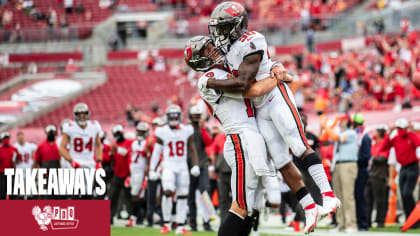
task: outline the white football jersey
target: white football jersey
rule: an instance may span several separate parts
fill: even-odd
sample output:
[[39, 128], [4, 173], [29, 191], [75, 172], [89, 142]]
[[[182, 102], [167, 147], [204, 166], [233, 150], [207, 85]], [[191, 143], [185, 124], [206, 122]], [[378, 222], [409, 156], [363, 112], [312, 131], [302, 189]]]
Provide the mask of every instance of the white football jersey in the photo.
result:
[[131, 151], [130, 170], [132, 175], [137, 173], [134, 173], [139, 171], [137, 170], [145, 169], [147, 164], [147, 157], [142, 155], [141, 152], [145, 149], [146, 143], [146, 138], [145, 140], [139, 141], [137, 140], [133, 141], [132, 145], [131, 146]]
[[228, 93], [221, 93], [209, 88], [204, 88], [203, 82], [208, 78], [206, 77], [218, 80], [234, 79], [228, 72], [220, 69], [212, 69], [200, 77], [197, 84], [201, 97], [205, 100], [208, 105], [210, 112], [214, 116], [220, 121], [224, 132], [227, 134], [235, 134], [239, 133], [244, 129], [250, 129], [258, 132], [257, 124], [255, 118], [254, 111], [250, 99], [229, 97], [225, 95]]
[[22, 145], [20, 145], [17, 141], [14, 145], [14, 146], [18, 151], [18, 153], [22, 161], [17, 164], [16, 167], [17, 168], [21, 168], [25, 169], [28, 168], [32, 168], [33, 162], [33, 152], [37, 149], [37, 145], [33, 143], [26, 142]]
[[87, 121], [87, 125], [83, 130], [76, 122], [72, 121], [63, 126], [63, 132], [69, 136], [69, 152], [70, 156], [73, 160], [77, 162], [83, 167], [94, 168], [96, 164], [94, 157], [94, 150], [96, 138], [101, 130], [101, 127], [98, 121]]
[[178, 129], [172, 129], [167, 125], [160, 127], [156, 128], [155, 133], [156, 137], [162, 140], [163, 144], [163, 163], [171, 165], [182, 166], [187, 165], [188, 140], [194, 132], [194, 128], [190, 125], [180, 124]]
[[[271, 66], [272, 68], [273, 63], [270, 58], [268, 50], [268, 46], [264, 36], [256, 31], [251, 31], [246, 33], [232, 44], [230, 48], [225, 57], [226, 59], [226, 63], [234, 76], [237, 76], [239, 67], [243, 61], [243, 58], [247, 56], [252, 54], [261, 53], [262, 59], [255, 79], [257, 81], [261, 80], [270, 76]], [[269, 93], [253, 99], [253, 103], [257, 109], [266, 103], [268, 99], [273, 96]]]

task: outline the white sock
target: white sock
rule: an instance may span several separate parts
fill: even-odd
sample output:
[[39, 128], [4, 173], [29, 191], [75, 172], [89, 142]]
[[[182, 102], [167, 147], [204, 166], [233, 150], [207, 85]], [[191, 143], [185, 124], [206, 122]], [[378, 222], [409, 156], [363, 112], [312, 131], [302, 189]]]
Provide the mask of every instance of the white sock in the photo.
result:
[[162, 197], [162, 202], [161, 206], [162, 210], [163, 220], [165, 222], [169, 222], [171, 221], [172, 203], [172, 197], [168, 197], [164, 195]]
[[313, 204], [315, 205], [314, 201], [311, 195], [309, 193], [307, 194], [300, 200], [299, 201], [299, 202], [304, 210], [309, 206], [311, 208], [312, 203]]
[[322, 164], [317, 164], [310, 166], [308, 169], [308, 171], [311, 176], [316, 184], [319, 188], [322, 194], [323, 193], [332, 191], [331, 187], [329, 183], [324, 169]]
[[179, 224], [185, 224], [187, 213], [188, 207], [188, 203], [187, 198], [178, 199], [180, 198], [177, 199], [176, 210], [176, 222]]

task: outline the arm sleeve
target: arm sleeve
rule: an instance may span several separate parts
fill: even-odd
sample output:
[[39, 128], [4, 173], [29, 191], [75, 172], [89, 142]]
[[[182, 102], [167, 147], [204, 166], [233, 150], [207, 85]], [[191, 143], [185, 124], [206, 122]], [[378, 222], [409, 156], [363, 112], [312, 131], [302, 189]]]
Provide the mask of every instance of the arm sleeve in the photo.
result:
[[202, 128], [200, 131], [201, 133], [202, 139], [205, 145], [205, 147], [207, 147], [211, 145], [212, 145], [213, 141], [213, 140], [209, 134], [206, 128]]
[[150, 162], [150, 170], [153, 170], [153, 172], [156, 168], [160, 158], [160, 156], [163, 146], [157, 142], [156, 142], [154, 146], [154, 147], [152, 155]]
[[242, 93], [236, 93], [224, 92], [222, 95], [226, 97], [237, 99], [242, 99], [243, 97]]
[[35, 151], [34, 156], [33, 158], [35, 159], [33, 160], [40, 161], [39, 146]]

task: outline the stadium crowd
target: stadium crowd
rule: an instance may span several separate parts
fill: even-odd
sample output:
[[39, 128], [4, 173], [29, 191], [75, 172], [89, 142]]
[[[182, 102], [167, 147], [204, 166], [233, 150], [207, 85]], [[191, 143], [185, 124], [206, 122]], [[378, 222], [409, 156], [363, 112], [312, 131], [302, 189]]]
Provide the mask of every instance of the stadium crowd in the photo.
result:
[[[306, 130], [305, 134], [313, 147], [322, 157], [324, 166], [337, 196], [343, 199], [344, 206], [338, 211], [333, 223], [338, 225], [336, 230], [352, 232], [357, 229], [366, 230], [376, 222], [377, 227], [384, 227], [388, 206], [388, 197], [389, 189], [395, 189], [395, 175], [399, 175], [399, 186], [402, 198], [397, 200], [402, 203], [404, 213], [407, 217], [415, 205], [413, 193], [416, 184], [420, 182], [418, 171], [418, 159], [416, 155], [416, 148], [420, 147], [420, 123], [410, 123], [404, 119], [399, 119], [391, 126], [380, 125], [365, 127], [363, 114], [358, 113], [351, 116], [347, 114], [337, 116], [334, 122], [328, 122], [324, 117], [320, 122], [321, 131], [317, 133]], [[144, 122], [136, 122], [136, 134], [125, 132], [121, 125], [114, 126], [111, 138], [103, 132], [99, 133], [103, 152], [101, 164], [107, 174], [106, 181], [108, 190], [105, 196], [96, 196], [95, 198], [110, 199], [112, 203], [112, 215], [121, 218], [121, 210], [126, 210], [130, 215], [127, 227], [145, 223], [149, 226], [162, 223], [160, 206], [161, 190], [160, 179], [152, 180], [144, 179], [137, 199], [130, 196], [130, 183], [133, 179], [130, 172], [131, 148], [133, 143], [146, 140], [146, 144], [141, 152], [148, 164], [156, 138], [153, 133], [156, 127], [163, 126], [167, 118], [161, 114], [158, 108], [154, 107], [156, 115], [152, 120], [150, 127]], [[186, 121], [194, 127], [193, 136], [199, 159], [200, 177], [189, 176], [191, 182], [188, 201], [189, 215], [188, 223], [193, 231], [197, 230], [197, 217], [196, 194], [206, 192], [215, 208], [218, 208], [221, 218], [226, 214], [230, 206], [230, 170], [223, 158], [223, 146], [226, 138], [218, 125], [208, 115], [200, 99], [193, 99], [191, 103]], [[62, 137], [54, 124], [45, 127], [45, 140], [36, 144], [26, 142], [24, 132], [18, 132], [14, 138], [7, 132], [2, 133], [0, 152], [1, 199], [6, 199], [4, 168], [68, 167], [78, 168], [75, 164], [69, 165], [61, 156], [60, 148]], [[283, 200], [279, 208], [284, 220], [287, 212], [286, 203], [296, 215], [289, 225], [300, 231], [299, 222], [304, 222], [301, 208], [287, 186], [283, 182], [281, 190], [275, 189]], [[305, 182], [316, 201], [320, 201], [320, 192], [302, 168]], [[204, 230], [213, 231], [209, 218], [202, 220]], [[37, 199], [37, 196], [7, 196], [11, 199]], [[64, 120], [59, 130], [63, 135], [63, 126], [72, 121]], [[303, 123], [307, 125], [307, 117], [302, 112]], [[372, 219], [372, 211], [376, 208], [376, 219]], [[295, 158], [296, 166], [301, 167], [299, 158]], [[127, 109], [127, 115], [130, 120], [129, 110], [133, 109], [130, 105]], [[125, 148], [127, 152], [120, 152], [121, 147]], [[51, 167], [51, 160], [57, 161]], [[17, 141], [12, 145], [11, 138]], [[147, 177], [147, 167], [144, 173]]]

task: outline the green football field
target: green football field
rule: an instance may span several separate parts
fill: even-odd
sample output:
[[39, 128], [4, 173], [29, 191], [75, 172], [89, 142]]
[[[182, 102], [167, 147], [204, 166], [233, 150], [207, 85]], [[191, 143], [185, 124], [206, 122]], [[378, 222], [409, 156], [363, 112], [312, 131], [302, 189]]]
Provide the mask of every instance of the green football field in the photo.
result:
[[[158, 231], [161, 229], [155, 228], [140, 228], [136, 227], [132, 228], [118, 227], [111, 227], [111, 236], [161, 236]], [[356, 234], [363, 236], [371, 234], [372, 235], [379, 235], [377, 234], [372, 234], [369, 232], [384, 232], [383, 236], [384, 235], [398, 235], [402, 234], [400, 230], [400, 226], [391, 226], [384, 228], [374, 228], [367, 232], [360, 232]], [[215, 236], [218, 234], [215, 232], [211, 233], [203, 232], [195, 232], [191, 235], [204, 236]], [[405, 235], [420, 235], [420, 229], [414, 229], [412, 230], [408, 230]], [[322, 235], [333, 235], [335, 234], [327, 232], [325, 227], [319, 227], [320, 232], [322, 229]], [[262, 236], [286, 236], [289, 234], [259, 234]], [[174, 231], [170, 231], [172, 232], [168, 235], [175, 235]], [[293, 233], [292, 233], [288, 235], [293, 235]], [[303, 233], [300, 235], [304, 235]]]
[[[111, 236], [161, 236], [160, 232], [159, 234], [160, 229], [150, 228], [133, 228], [115, 227], [111, 227]], [[216, 236], [217, 232], [210, 233], [206, 232], [193, 232], [192, 236], [193, 235], [200, 236]], [[169, 235], [175, 235], [174, 231], [171, 231]], [[262, 236], [267, 236], [269, 235], [263, 234], [259, 234]]]

